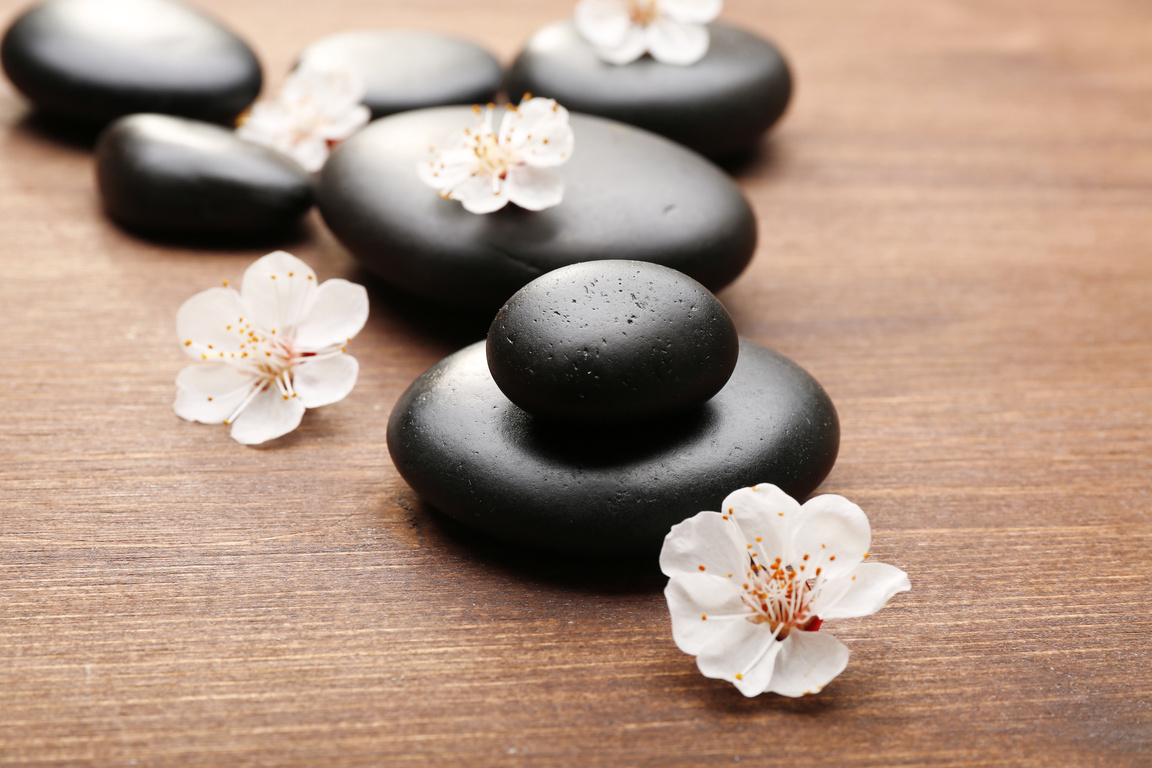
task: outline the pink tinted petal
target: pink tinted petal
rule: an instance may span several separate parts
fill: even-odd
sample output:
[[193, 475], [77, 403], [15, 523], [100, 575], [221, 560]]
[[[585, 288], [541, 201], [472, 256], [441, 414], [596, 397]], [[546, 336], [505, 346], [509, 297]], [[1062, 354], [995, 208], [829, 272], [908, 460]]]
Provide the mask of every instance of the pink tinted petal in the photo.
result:
[[722, 0], [660, 0], [660, 11], [671, 19], [678, 22], [696, 24], [705, 24], [714, 20], [718, 17], [722, 9]]
[[282, 334], [292, 329], [302, 319], [309, 308], [312, 295], [316, 288], [315, 274], [309, 266], [294, 256], [282, 251], [277, 251], [260, 258], [246, 270], [240, 293], [254, 321], [259, 323], [268, 332], [275, 331]]
[[734, 684], [743, 695], [751, 697], [763, 692], [772, 679], [775, 662], [782, 644], [773, 638], [772, 633], [767, 624], [757, 624], [744, 620], [726, 623], [724, 630], [709, 645], [697, 655], [697, 664], [702, 674], [710, 678], [726, 680]]
[[647, 27], [645, 32], [647, 49], [657, 61], [667, 64], [684, 66], [694, 64], [704, 57], [708, 49], [710, 36], [706, 27], [698, 25], [681, 23], [670, 18], [662, 18]]
[[699, 654], [726, 631], [726, 622], [745, 621], [751, 612], [743, 603], [738, 589], [727, 579], [700, 573], [674, 576], [664, 590], [672, 621], [673, 638], [680, 650], [692, 655]]
[[538, 211], [559, 204], [562, 200], [564, 187], [562, 178], [554, 171], [548, 168], [537, 168], [525, 165], [509, 169], [503, 188], [509, 200], [519, 206], [528, 210]]
[[306, 408], [314, 408], [338, 402], [348, 395], [355, 385], [358, 374], [358, 363], [355, 358], [345, 354], [339, 354], [332, 357], [314, 360], [306, 360], [293, 368], [293, 386], [298, 398]]
[[250, 314], [239, 293], [230, 288], [216, 287], [195, 295], [186, 301], [178, 311], [176, 320], [178, 339], [187, 356], [199, 360], [224, 360], [239, 356], [241, 343], [245, 341], [241, 327], [244, 321]]
[[739, 530], [731, 520], [716, 512], [702, 512], [674, 526], [665, 538], [659, 560], [661, 571], [668, 576], [708, 574], [727, 579], [730, 573], [734, 579], [742, 578], [749, 568], [749, 562]]
[[851, 571], [862, 561], [870, 546], [871, 536], [869, 523], [865, 514], [857, 505], [838, 495], [828, 494], [812, 498], [803, 506], [804, 518], [802, 527], [794, 534], [793, 545], [796, 557], [810, 556], [807, 562], [810, 574], [817, 567], [821, 568], [823, 577], [831, 581], [837, 579]]
[[220, 424], [230, 417], [259, 383], [254, 376], [220, 363], [189, 365], [179, 373], [176, 380], [177, 392], [174, 408], [177, 415], [186, 420], [210, 424]]
[[864, 562], [858, 565], [848, 574], [825, 586], [813, 606], [813, 612], [822, 619], [853, 618], [877, 613], [896, 594], [910, 590], [910, 582], [907, 574], [899, 568], [883, 563]]
[[579, 34], [593, 46], [599, 48], [617, 48], [623, 43], [632, 25], [628, 6], [626, 0], [583, 0], [576, 5], [574, 12], [574, 21]]
[[231, 436], [238, 442], [249, 445], [262, 443], [274, 439], [294, 430], [299, 424], [306, 409], [300, 398], [284, 397], [276, 386], [271, 386], [259, 394], [232, 423]]
[[630, 25], [626, 35], [619, 44], [610, 46], [594, 46], [596, 54], [605, 62], [616, 65], [625, 65], [637, 60], [648, 50], [648, 40], [645, 29], [634, 25]]
[[497, 181], [495, 185], [491, 176], [485, 175], [476, 175], [453, 188], [450, 194], [451, 199], [460, 201], [466, 210], [473, 213], [482, 214], [491, 213], [504, 207], [509, 201], [503, 183]]
[[297, 327], [295, 339], [296, 349], [300, 352], [318, 352], [327, 348], [343, 346], [358, 334], [366, 322], [369, 312], [368, 294], [365, 287], [337, 278], [326, 281], [316, 290], [307, 313]]
[[830, 634], [821, 631], [815, 632], [793, 631], [781, 644], [781, 649], [775, 660], [775, 667], [768, 690], [784, 696], [795, 697], [818, 692], [846, 668], [849, 656], [848, 648]]

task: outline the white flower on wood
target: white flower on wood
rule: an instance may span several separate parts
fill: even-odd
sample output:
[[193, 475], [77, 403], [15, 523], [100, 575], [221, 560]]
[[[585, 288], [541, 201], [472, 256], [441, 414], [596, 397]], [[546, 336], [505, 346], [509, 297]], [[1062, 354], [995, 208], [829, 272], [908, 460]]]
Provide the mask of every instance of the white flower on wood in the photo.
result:
[[423, 182], [438, 190], [442, 197], [461, 202], [466, 210], [479, 214], [490, 213], [501, 209], [510, 202], [528, 210], [539, 211], [559, 204], [563, 197], [563, 180], [554, 168], [570, 160], [574, 145], [574, 135], [570, 125], [568, 111], [551, 99], [534, 98], [527, 94], [519, 106], [509, 105], [501, 110], [503, 114], [499, 127], [494, 126], [495, 105], [474, 108], [478, 118], [476, 124], [455, 133], [440, 145], [431, 147], [429, 159], [417, 163], [417, 174]]
[[245, 271], [240, 293], [226, 285], [204, 291], [187, 300], [177, 313], [177, 331], [185, 354], [199, 362], [183, 369], [177, 377], [176, 413], [186, 420], [212, 424], [231, 424], [231, 436], [242, 444], [258, 444], [286, 434], [298, 426], [306, 409], [336, 403], [353, 389], [359, 372], [356, 359], [344, 353], [345, 345], [362, 329], [368, 316], [368, 297], [364, 287], [336, 278], [317, 286], [314, 271], [293, 255], [278, 250], [256, 261]]
[[703, 58], [709, 48], [710, 36], [705, 24], [714, 20], [721, 12], [722, 0], [581, 0], [575, 7], [575, 23], [579, 32], [592, 46], [601, 59], [611, 64], [622, 65], [635, 61], [647, 52], [660, 63], [678, 65], [691, 65]]
[[365, 89], [359, 78], [348, 70], [326, 70], [303, 68], [292, 72], [274, 98], [257, 102], [238, 122], [237, 134], [240, 138], [273, 148], [291, 157], [309, 172], [319, 171], [326, 161], [333, 145], [347, 138], [368, 123], [371, 115], [369, 109], [361, 103], [365, 95]]
[[867, 561], [872, 536], [867, 518], [859, 507], [839, 495], [818, 495], [802, 506], [774, 485], [764, 484], [736, 491], [726, 498], [721, 512], [703, 512], [671, 528], [660, 556], [661, 571], [671, 578], [665, 592], [671, 614], [674, 641], [681, 650], [694, 656], [704, 676], [731, 681], [746, 697], [769, 691], [792, 697], [818, 692], [847, 666], [849, 649], [820, 627], [825, 620], [870, 615], [881, 609], [893, 595], [911, 589], [906, 572], [890, 565]]

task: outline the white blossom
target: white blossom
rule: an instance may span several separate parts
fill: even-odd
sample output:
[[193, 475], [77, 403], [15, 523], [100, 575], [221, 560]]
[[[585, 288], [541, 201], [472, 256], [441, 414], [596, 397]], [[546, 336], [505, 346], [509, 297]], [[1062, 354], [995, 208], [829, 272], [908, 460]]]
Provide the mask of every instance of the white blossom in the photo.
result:
[[703, 512], [671, 528], [660, 556], [661, 570], [671, 578], [665, 592], [671, 614], [674, 641], [682, 651], [694, 655], [704, 676], [731, 681], [746, 697], [769, 691], [792, 697], [818, 692], [847, 666], [849, 649], [820, 627], [825, 620], [869, 615], [881, 609], [893, 595], [911, 589], [905, 572], [887, 564], [867, 562], [872, 537], [867, 517], [859, 507], [839, 495], [818, 495], [802, 506], [774, 485], [763, 484], [733, 492], [725, 500], [721, 512]]
[[575, 7], [575, 21], [578, 31], [592, 46], [600, 58], [611, 64], [622, 65], [635, 61], [647, 52], [660, 63], [678, 65], [691, 65], [703, 58], [709, 48], [710, 36], [705, 24], [714, 20], [721, 12], [722, 0], [581, 0]]
[[476, 124], [455, 133], [442, 144], [431, 148], [431, 157], [417, 164], [418, 177], [446, 198], [460, 201], [468, 211], [479, 214], [495, 212], [511, 202], [525, 209], [536, 211], [560, 204], [563, 196], [563, 180], [554, 168], [570, 160], [574, 145], [574, 135], [570, 126], [568, 111], [551, 99], [534, 98], [527, 94], [519, 106], [507, 105], [498, 128], [494, 126], [495, 106], [473, 107], [478, 117]]
[[290, 74], [274, 98], [257, 102], [240, 120], [237, 134], [240, 138], [270, 147], [290, 156], [309, 172], [319, 171], [328, 158], [331, 146], [349, 137], [369, 121], [371, 112], [363, 103], [365, 88], [358, 77], [349, 70], [302, 68]]
[[177, 377], [176, 413], [186, 420], [212, 424], [231, 424], [231, 436], [242, 444], [258, 444], [283, 435], [297, 428], [306, 409], [338, 402], [352, 390], [359, 372], [356, 359], [344, 353], [345, 345], [361, 330], [368, 316], [368, 296], [364, 287], [336, 278], [317, 286], [314, 271], [293, 255], [278, 250], [256, 261], [245, 271], [240, 292], [226, 286], [209, 289], [188, 299], [177, 313], [177, 331], [185, 354], [199, 362], [183, 369]]

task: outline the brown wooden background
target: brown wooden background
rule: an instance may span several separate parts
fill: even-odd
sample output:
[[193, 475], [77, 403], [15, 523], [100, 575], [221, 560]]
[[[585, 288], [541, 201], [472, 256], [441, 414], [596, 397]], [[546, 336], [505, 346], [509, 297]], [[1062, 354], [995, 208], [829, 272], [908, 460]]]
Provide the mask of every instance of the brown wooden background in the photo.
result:
[[[844, 426], [841, 459], [822, 490], [846, 494], [871, 513], [875, 558], [907, 569], [915, 588], [877, 616], [827, 625], [852, 648], [850, 668], [816, 698], [746, 700], [727, 684], [702, 678], [673, 644], [655, 562], [618, 566], [523, 554], [460, 530], [422, 505], [393, 470], [385, 448], [386, 415], [401, 392], [426, 367], [483, 332], [487, 318], [450, 318], [390, 293], [361, 273], [316, 217], [286, 245], [320, 273], [370, 283], [373, 317], [350, 349], [362, 363], [361, 383], [344, 403], [309, 413], [301, 430], [265, 449], [241, 447], [220, 428], [182, 423], [171, 410], [176, 372], [185, 364], [173, 333], [176, 308], [194, 292], [231, 279], [275, 244], [209, 249], [142, 241], [119, 230], [100, 215], [86, 142], [42, 127], [6, 83], [0, 86], [0, 713], [0, 764], [249, 766], [904, 765], [1152, 765], [1152, 496], [1152, 3], [1127, 0], [729, 0], [723, 17], [775, 39], [791, 58], [799, 88], [785, 122], [738, 177], [760, 216], [761, 246], [750, 270], [722, 296], [743, 334], [780, 350], [814, 372], [835, 399]], [[252, 42], [276, 86], [299, 49], [320, 35], [355, 27], [425, 27], [469, 36], [508, 59], [535, 28], [571, 12], [568, 0], [201, 0]], [[5, 25], [23, 4], [2, 0]]]

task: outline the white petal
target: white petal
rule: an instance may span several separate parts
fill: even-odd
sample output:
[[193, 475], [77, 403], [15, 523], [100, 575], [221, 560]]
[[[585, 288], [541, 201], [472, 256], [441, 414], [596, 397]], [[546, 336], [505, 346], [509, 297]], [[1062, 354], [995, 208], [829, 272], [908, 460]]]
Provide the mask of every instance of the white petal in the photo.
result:
[[758, 624], [742, 620], [726, 623], [724, 631], [717, 636], [711, 644], [697, 655], [697, 664], [702, 674], [711, 678], [727, 680], [732, 683], [746, 696], [754, 696], [763, 692], [771, 682], [776, 658], [783, 645], [775, 639], [767, 624]]
[[276, 144], [276, 148], [293, 159], [309, 173], [314, 173], [322, 169], [330, 154], [329, 145], [324, 137], [316, 135], [290, 143], [285, 142]]
[[230, 288], [216, 287], [197, 294], [186, 301], [178, 310], [176, 322], [179, 341], [186, 354], [195, 360], [226, 360], [240, 357], [240, 345], [245, 340], [241, 330], [242, 319], [250, 314], [239, 293]]
[[305, 407], [300, 398], [285, 398], [274, 385], [260, 393], [236, 419], [232, 425], [231, 436], [238, 442], [249, 445], [262, 443], [281, 436], [295, 429], [300, 423]]
[[306, 360], [293, 368], [293, 386], [299, 399], [306, 408], [314, 408], [340, 401], [350, 393], [356, 382], [358, 374], [358, 363], [355, 358], [345, 354], [340, 354], [335, 356], [316, 360]]
[[848, 574], [826, 585], [812, 607], [813, 612], [822, 619], [853, 618], [877, 613], [896, 594], [910, 590], [910, 582], [906, 573], [900, 569], [884, 563], [865, 562], [858, 565]]
[[174, 406], [177, 415], [186, 420], [218, 425], [229, 418], [258, 384], [258, 378], [220, 363], [189, 365], [179, 373], [176, 380], [177, 394]]
[[770, 566], [777, 557], [786, 564], [790, 563], [792, 554], [791, 545], [795, 532], [802, 523], [804, 516], [801, 505], [773, 484], [760, 484], [753, 487], [740, 489], [730, 494], [724, 501], [721, 512], [729, 516], [737, 524], [742, 546], [748, 553], [755, 553], [758, 564]]
[[241, 296], [253, 319], [269, 332], [285, 333], [293, 329], [310, 309], [312, 296], [316, 288], [315, 274], [309, 266], [294, 256], [282, 251], [276, 251], [261, 258], [248, 267], [244, 275], [241, 290]]
[[674, 576], [664, 590], [671, 617], [673, 637], [678, 647], [687, 654], [696, 655], [703, 651], [726, 631], [726, 623], [733, 621], [746, 621], [752, 611], [744, 604], [739, 587], [726, 578], [697, 572], [698, 573]]
[[608, 46], [595, 46], [595, 52], [605, 62], [616, 65], [624, 65], [639, 59], [648, 49], [648, 38], [644, 28], [634, 25], [630, 25], [624, 38], [618, 45]]
[[633, 25], [631, 20], [628, 6], [626, 0], [581, 0], [574, 9], [574, 21], [578, 31], [593, 47], [613, 49], [621, 46]]
[[480, 174], [471, 177], [452, 189], [450, 193], [451, 199], [460, 201], [466, 210], [478, 214], [490, 213], [503, 208], [508, 202], [508, 197], [503, 183], [496, 181], [489, 175]]
[[367, 291], [363, 286], [337, 278], [326, 281], [315, 291], [307, 315], [296, 325], [295, 348], [300, 352], [317, 352], [333, 346], [342, 346], [356, 336], [364, 326], [369, 314], [369, 304]]
[[818, 692], [846, 668], [849, 652], [846, 646], [826, 632], [792, 631], [781, 644], [781, 649], [775, 660], [775, 667], [768, 690], [788, 697], [797, 697]]
[[661, 570], [666, 576], [710, 574], [727, 579], [729, 574], [733, 574], [733, 578], [741, 578], [749, 569], [749, 560], [739, 530], [732, 520], [719, 513], [709, 511], [700, 513], [674, 526], [665, 538], [659, 560]]
[[454, 188], [473, 176], [477, 170], [477, 164], [473, 155], [460, 161], [454, 161], [450, 158], [446, 157], [446, 153], [442, 153], [427, 161], [422, 161], [417, 164], [417, 173], [421, 181], [443, 193], [448, 193]]
[[699, 25], [682, 23], [669, 18], [661, 18], [647, 27], [645, 31], [646, 47], [653, 57], [661, 63], [684, 66], [694, 64], [704, 57], [708, 50], [710, 37], [707, 28]]
[[562, 178], [550, 168], [538, 168], [526, 165], [510, 167], [503, 188], [510, 202], [528, 210], [537, 211], [557, 205], [562, 201], [564, 186]]
[[812, 498], [803, 507], [803, 523], [793, 538], [794, 558], [801, 558], [808, 554], [806, 565], [808, 575], [814, 574], [816, 567], [821, 568], [823, 577], [831, 581], [840, 578], [854, 569], [869, 550], [871, 539], [870, 526], [866, 515], [858, 506], [838, 495], [828, 494]]
[[320, 128], [320, 134], [322, 138], [332, 141], [341, 141], [348, 138], [369, 122], [371, 115], [370, 110], [365, 106], [357, 104], [335, 116]]
[[722, 0], [660, 0], [660, 11], [672, 20], [685, 23], [700, 24], [705, 24], [714, 20], [718, 17], [722, 9]]
[[508, 110], [501, 124], [497, 139], [502, 147], [511, 148], [518, 159], [534, 165], [554, 166], [567, 162], [573, 149], [574, 137], [569, 121], [569, 111], [554, 100], [541, 98], [532, 98], [523, 101], [519, 107]]

